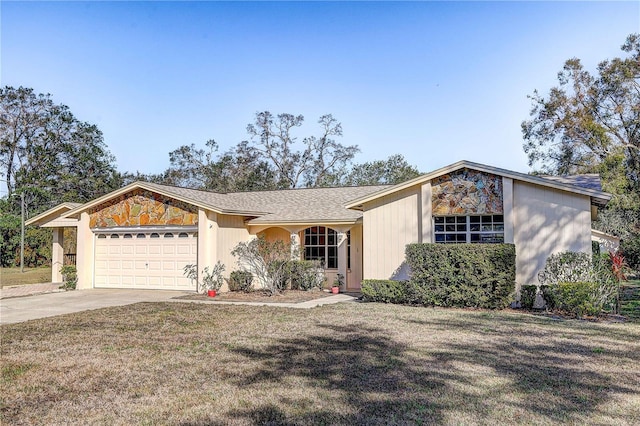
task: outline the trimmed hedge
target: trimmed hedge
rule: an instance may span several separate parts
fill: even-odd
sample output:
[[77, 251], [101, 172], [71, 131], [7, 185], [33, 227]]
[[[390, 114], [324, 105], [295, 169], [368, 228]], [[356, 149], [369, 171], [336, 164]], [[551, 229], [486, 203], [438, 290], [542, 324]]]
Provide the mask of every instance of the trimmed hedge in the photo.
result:
[[378, 302], [400, 304], [409, 303], [407, 299], [407, 287], [408, 283], [406, 281], [378, 280], [369, 279], [362, 281], [361, 291], [363, 300], [369, 302]]
[[406, 248], [406, 259], [411, 271], [407, 297], [409, 303], [416, 303], [429, 306], [494, 308], [506, 308], [513, 299], [515, 288], [515, 246], [510, 244], [410, 244]]
[[520, 303], [522, 308], [527, 309], [533, 309], [535, 302], [538, 289], [537, 285], [522, 285], [520, 291]]

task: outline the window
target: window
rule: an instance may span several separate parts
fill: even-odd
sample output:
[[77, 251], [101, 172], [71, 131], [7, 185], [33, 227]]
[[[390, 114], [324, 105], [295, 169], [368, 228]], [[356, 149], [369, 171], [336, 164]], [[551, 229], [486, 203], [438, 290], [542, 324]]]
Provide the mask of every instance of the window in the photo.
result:
[[117, 234], [111, 234], [110, 238], [113, 239], [118, 239], [119, 237], [119, 235]]
[[338, 257], [337, 234], [334, 230], [326, 227], [317, 226], [305, 229], [304, 244], [304, 256], [305, 260], [321, 260], [326, 268], [335, 270], [338, 266]]
[[178, 237], [181, 238], [188, 238], [188, 234], [183, 232], [182, 232], [180, 233], [179, 233]]
[[132, 235], [130, 234], [124, 234], [123, 237], [125, 239], [131, 239], [132, 237]]
[[150, 238], [160, 238], [159, 234], [157, 233], [152, 233], [150, 236]]
[[142, 233], [140, 233], [136, 235], [136, 238], [141, 239], [142, 239], [146, 238], [146, 235]]
[[471, 216], [438, 216], [434, 217], [434, 231], [436, 243], [504, 243], [504, 219], [503, 215], [473, 215]]
[[164, 238], [172, 238], [175, 236], [171, 233], [166, 233], [165, 235], [164, 233]]
[[97, 238], [100, 239], [105, 239], [108, 237], [104, 234], [98, 234]]

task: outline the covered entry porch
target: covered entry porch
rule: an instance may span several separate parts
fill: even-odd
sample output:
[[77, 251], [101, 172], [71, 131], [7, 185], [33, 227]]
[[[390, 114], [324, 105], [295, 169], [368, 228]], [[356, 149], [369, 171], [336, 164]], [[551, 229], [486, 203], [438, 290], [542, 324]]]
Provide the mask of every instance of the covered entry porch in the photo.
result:
[[269, 241], [280, 240], [284, 242], [291, 242], [291, 253], [292, 259], [301, 260], [317, 260], [322, 262], [326, 279], [325, 288], [331, 287], [340, 274], [345, 279], [340, 291], [359, 291], [361, 287], [362, 275], [362, 223], [349, 224], [325, 223], [323, 224], [304, 224], [292, 225], [288, 224], [251, 226], [249, 231], [254, 235], [263, 236]]
[[75, 265], [76, 261], [77, 235], [77, 229], [78, 223], [76, 219], [63, 217], [65, 213], [80, 205], [76, 203], [63, 203], [32, 218], [24, 223], [28, 226], [33, 225], [52, 229], [52, 258], [51, 263], [52, 269], [51, 282], [55, 283], [59, 283], [63, 281], [62, 275], [60, 271], [63, 265]]

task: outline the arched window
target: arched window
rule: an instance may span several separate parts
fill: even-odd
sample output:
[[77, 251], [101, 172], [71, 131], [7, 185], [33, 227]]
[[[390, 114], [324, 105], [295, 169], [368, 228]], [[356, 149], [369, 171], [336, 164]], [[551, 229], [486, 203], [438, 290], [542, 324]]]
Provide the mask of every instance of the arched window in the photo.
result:
[[320, 226], [316, 226], [305, 229], [304, 240], [304, 256], [305, 260], [319, 260], [323, 262], [325, 268], [330, 269], [334, 269], [338, 268], [338, 256], [337, 235], [336, 231], [327, 227]]

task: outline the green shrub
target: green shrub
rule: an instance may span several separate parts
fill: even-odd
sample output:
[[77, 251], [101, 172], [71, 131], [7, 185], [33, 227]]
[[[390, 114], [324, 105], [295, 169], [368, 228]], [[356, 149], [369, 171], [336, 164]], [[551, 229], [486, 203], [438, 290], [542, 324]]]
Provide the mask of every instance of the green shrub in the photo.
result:
[[545, 303], [545, 307], [550, 310], [555, 309], [556, 305], [556, 298], [555, 293], [550, 285], [541, 285], [540, 288], [541, 293]]
[[538, 289], [538, 286], [534, 285], [522, 285], [520, 289], [520, 303], [522, 308], [527, 309], [532, 309], [534, 306]]
[[606, 307], [610, 307], [615, 300], [616, 286], [611, 284], [595, 282], [577, 282], [573, 283], [567, 282], [561, 282], [552, 288], [558, 309], [574, 314], [579, 317], [586, 315], [594, 316], [600, 314]]
[[511, 244], [408, 244], [406, 250], [406, 259], [411, 271], [411, 279], [404, 296], [413, 303], [431, 306], [443, 306], [493, 308], [504, 308], [512, 301], [515, 290], [515, 246]]
[[60, 272], [62, 275], [64, 283], [61, 287], [66, 290], [75, 290], [78, 281], [77, 274], [77, 268], [72, 265], [66, 265], [60, 268]]
[[376, 280], [371, 279], [367, 280], [363, 280], [361, 289], [363, 300], [369, 302], [378, 302], [400, 304], [408, 303], [407, 299], [407, 289], [408, 283], [405, 281], [383, 280]]
[[563, 252], [553, 254], [546, 260], [545, 267], [540, 275], [540, 279], [542, 284], [553, 286], [561, 282], [592, 282], [597, 281], [595, 274], [593, 258], [599, 256], [593, 256], [589, 254], [581, 252]]
[[247, 292], [251, 290], [253, 280], [253, 276], [251, 272], [240, 270], [230, 272], [230, 276], [227, 280], [229, 291], [238, 291]]
[[618, 285], [612, 271], [612, 264], [609, 254], [600, 254], [590, 255], [586, 253], [574, 252], [563, 252], [552, 255], [548, 258], [540, 278], [543, 285], [541, 289], [548, 309], [558, 309], [578, 316], [599, 314], [605, 309], [617, 310], [617, 303]]
[[316, 289], [322, 289], [325, 279], [324, 270], [320, 261], [314, 260], [291, 260], [289, 266], [289, 273], [291, 289], [298, 290], [302, 290], [306, 291]]

